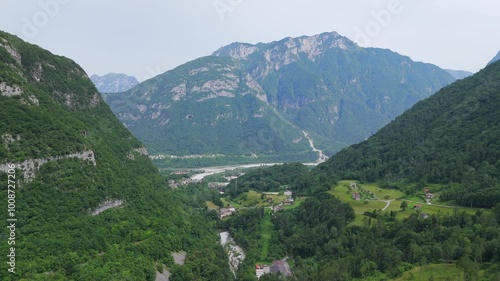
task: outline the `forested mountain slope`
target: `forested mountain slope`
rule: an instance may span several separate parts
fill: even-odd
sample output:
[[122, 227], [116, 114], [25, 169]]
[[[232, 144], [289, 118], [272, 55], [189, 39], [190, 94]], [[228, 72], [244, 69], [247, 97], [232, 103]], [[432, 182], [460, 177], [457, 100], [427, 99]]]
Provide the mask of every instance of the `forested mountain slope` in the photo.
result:
[[[69, 59], [57, 56], [6, 33], [0, 32], [0, 179], [3, 196], [0, 207], [5, 213], [8, 209], [7, 188], [14, 205], [10, 218], [15, 218], [15, 244], [6, 244], [12, 234], [5, 229], [6, 221], [2, 223], [4, 231], [0, 232], [0, 251], [4, 259], [0, 267], [0, 280], [154, 280], [156, 270], [162, 271], [164, 265], [171, 269], [171, 280], [229, 280], [231, 275], [222, 249], [217, 243], [218, 237], [205, 213], [186, 206], [190, 204], [182, 193], [168, 190], [156, 167], [151, 162], [143, 146], [115, 117], [81, 67]], [[186, 262], [183, 267], [175, 265], [171, 253], [182, 250], [187, 252]], [[15, 274], [8, 272], [13, 267], [5, 262], [15, 247]]]
[[343, 150], [317, 169], [340, 178], [355, 178], [368, 181], [398, 182], [402, 180], [427, 183], [460, 183], [443, 194], [444, 199], [453, 199], [463, 204], [487, 207], [493, 206], [500, 202], [500, 188], [499, 184], [500, 170], [500, 80], [500, 62], [492, 64], [473, 76], [459, 81], [443, 89], [427, 99], [420, 102], [367, 140]]

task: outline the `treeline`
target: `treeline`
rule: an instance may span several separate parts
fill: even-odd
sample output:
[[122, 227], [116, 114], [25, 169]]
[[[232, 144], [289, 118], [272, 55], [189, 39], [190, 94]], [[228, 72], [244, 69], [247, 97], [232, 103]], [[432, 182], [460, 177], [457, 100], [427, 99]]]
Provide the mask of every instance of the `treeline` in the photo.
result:
[[480, 211], [473, 215], [457, 212], [450, 216], [441, 216], [433, 215], [426, 217], [416, 213], [401, 221], [393, 218], [390, 214], [377, 216], [377, 220], [366, 217], [362, 226], [348, 225], [355, 217], [351, 207], [328, 194], [322, 194], [317, 197], [306, 200], [303, 205], [291, 211], [277, 214], [273, 220], [278, 236], [278, 241], [286, 246], [289, 256], [293, 258], [295, 263], [294, 272], [295, 280], [312, 280], [324, 281], [333, 280], [350, 280], [367, 278], [371, 276], [385, 276], [392, 279], [401, 276], [403, 272], [413, 267], [430, 263], [455, 263], [463, 272], [465, 280], [478, 280], [479, 270], [485, 270], [481, 280], [498, 280], [500, 273], [500, 203], [492, 214]]
[[483, 207], [492, 207], [500, 201], [500, 141], [500, 121], [500, 62], [489, 66], [474, 76], [459, 81], [443, 89], [429, 98], [420, 102], [367, 140], [343, 150], [318, 168], [320, 172], [333, 175], [338, 179], [346, 178], [372, 182], [379, 181], [388, 183], [405, 182], [440, 183], [460, 183], [443, 194], [446, 199], [454, 200], [461, 204]]
[[307, 174], [309, 170], [308, 166], [298, 163], [286, 163], [282, 165], [275, 165], [271, 167], [261, 168], [248, 171], [247, 173], [236, 180], [232, 180], [230, 184], [226, 188], [225, 192], [234, 197], [247, 191], [252, 190], [263, 192], [277, 192], [282, 191], [288, 187], [295, 186], [296, 182], [303, 176]]

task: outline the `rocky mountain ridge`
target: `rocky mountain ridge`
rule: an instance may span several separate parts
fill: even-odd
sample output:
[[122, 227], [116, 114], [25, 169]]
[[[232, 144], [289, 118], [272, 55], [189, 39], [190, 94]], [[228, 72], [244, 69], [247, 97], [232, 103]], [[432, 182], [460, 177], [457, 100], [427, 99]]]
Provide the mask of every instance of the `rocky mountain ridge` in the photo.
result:
[[334, 32], [317, 35], [283, 39], [275, 42], [258, 44], [234, 43], [219, 49], [210, 56], [194, 60], [140, 84], [127, 92], [108, 95], [107, 100], [115, 114], [134, 134], [144, 142], [153, 155], [203, 155], [222, 154], [228, 157], [243, 158], [247, 155], [249, 161], [314, 161], [317, 154], [312, 151], [303, 136], [303, 130], [311, 137], [317, 147], [329, 155], [348, 145], [366, 138], [419, 100], [429, 96], [455, 79], [447, 72], [433, 65], [416, 62], [389, 50], [359, 47], [354, 42]]

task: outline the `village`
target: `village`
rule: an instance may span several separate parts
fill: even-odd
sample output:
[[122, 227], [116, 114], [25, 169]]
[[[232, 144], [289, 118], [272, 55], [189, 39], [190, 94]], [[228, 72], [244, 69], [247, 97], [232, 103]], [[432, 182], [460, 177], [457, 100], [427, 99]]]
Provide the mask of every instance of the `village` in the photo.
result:
[[[365, 224], [369, 218], [376, 219], [378, 214], [386, 213], [402, 218], [406, 217], [415, 212], [420, 219], [426, 219], [437, 212], [449, 213], [453, 211], [453, 207], [444, 205], [438, 200], [438, 204], [432, 204], [440, 196], [431, 191], [434, 187], [425, 187], [411, 197], [398, 190], [382, 188], [376, 184], [361, 184], [357, 181], [350, 181], [346, 180], [340, 182], [328, 192], [337, 197], [342, 201], [348, 203], [353, 207], [356, 217], [353, 224]], [[220, 220], [225, 221], [243, 211], [260, 208], [266, 210], [266, 218], [262, 221], [269, 220], [270, 229], [262, 229], [264, 238], [264, 232], [272, 233], [272, 224], [269, 218], [279, 212], [296, 208], [307, 198], [298, 196], [286, 185], [280, 186], [278, 191], [263, 192], [250, 189], [233, 198], [225, 193], [230, 181], [237, 182], [239, 177], [246, 175], [240, 171], [229, 175], [225, 174], [203, 180], [204, 186], [219, 193], [222, 205], [218, 206], [208, 201], [206, 209], [216, 211]], [[258, 261], [255, 265], [255, 275], [258, 279], [265, 274], [279, 274], [284, 277], [294, 275], [287, 260], [288, 256], [277, 260]], [[221, 233], [221, 244], [227, 253], [231, 269], [235, 275], [239, 266], [245, 258], [245, 251], [232, 239], [231, 234], [227, 230]], [[185, 171], [176, 171], [171, 174], [176, 179], [170, 179], [169, 183], [172, 188], [180, 188], [187, 185], [201, 183], [202, 179], [194, 179]], [[268, 237], [260, 242], [269, 245], [270, 241]]]

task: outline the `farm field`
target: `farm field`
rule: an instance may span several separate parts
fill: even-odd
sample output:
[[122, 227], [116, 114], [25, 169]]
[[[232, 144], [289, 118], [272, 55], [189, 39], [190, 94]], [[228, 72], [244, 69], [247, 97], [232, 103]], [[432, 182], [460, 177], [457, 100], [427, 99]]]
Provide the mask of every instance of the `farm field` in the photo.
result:
[[[384, 213], [397, 212], [396, 218], [401, 219], [406, 218], [417, 211], [413, 206], [420, 205], [419, 213], [424, 213], [428, 215], [436, 214], [437, 215], [451, 215], [455, 212], [459, 212], [464, 211], [469, 214], [475, 214], [479, 209], [475, 208], [469, 208], [460, 206], [444, 205], [446, 203], [436, 200], [436, 204], [429, 205], [420, 196], [407, 196], [401, 191], [393, 189], [387, 189], [381, 188], [377, 183], [361, 184], [357, 181], [351, 180], [342, 180], [328, 192], [341, 200], [341, 201], [349, 203], [354, 210], [356, 215], [355, 221], [352, 223], [358, 225], [362, 224], [365, 212], [380, 211]], [[359, 192], [361, 197], [359, 201], [353, 199], [353, 192]], [[401, 208], [401, 202], [406, 201], [408, 206], [404, 212]], [[350, 183], [356, 183], [357, 188], [350, 188]], [[436, 191], [438, 186], [432, 186]], [[391, 202], [387, 207], [387, 201]], [[375, 197], [368, 193], [371, 192]]]

